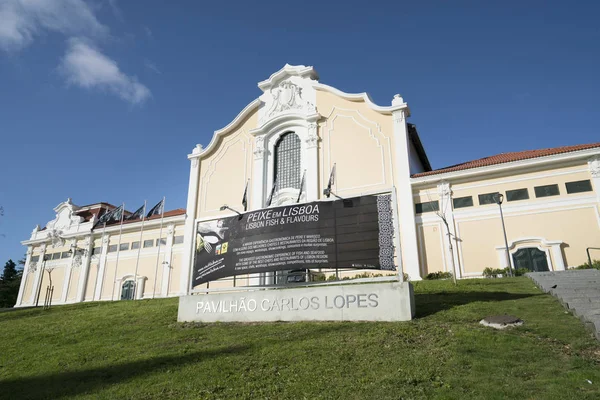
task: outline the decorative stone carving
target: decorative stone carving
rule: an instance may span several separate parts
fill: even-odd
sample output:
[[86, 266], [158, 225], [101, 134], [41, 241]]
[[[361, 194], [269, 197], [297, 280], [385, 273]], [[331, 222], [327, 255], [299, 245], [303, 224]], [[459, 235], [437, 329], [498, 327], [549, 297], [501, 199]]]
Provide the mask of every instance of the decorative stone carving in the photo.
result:
[[443, 181], [439, 183], [437, 187], [440, 198], [450, 197], [452, 193], [450, 188], [450, 184], [447, 181]]
[[27, 249], [27, 253], [26, 251], [27, 256], [31, 256], [33, 252], [33, 249], [30, 245]]
[[296, 110], [308, 114], [312, 114], [316, 113], [316, 107], [310, 102], [304, 99], [302, 95], [302, 87], [294, 83], [290, 80], [285, 80], [269, 90], [268, 95], [265, 100], [267, 109], [261, 121], [261, 123], [265, 120], [273, 117], [281, 113], [291, 110]]
[[396, 123], [400, 123], [404, 122], [404, 111], [402, 110], [398, 110], [400, 111], [395, 111], [391, 114], [393, 114], [393, 121]]
[[63, 231], [58, 229], [53, 228], [48, 230], [48, 239], [50, 239], [52, 247], [54, 248], [64, 246], [65, 242], [65, 238], [62, 238]]
[[255, 160], [260, 160], [264, 158], [264, 156], [268, 154], [268, 152], [265, 148], [264, 141], [264, 137], [262, 136], [257, 136], [255, 139], [255, 148], [254, 152]]
[[37, 262], [30, 262], [28, 270], [28, 273], [32, 274], [36, 272], [37, 268]]
[[173, 224], [169, 224], [171, 225], [168, 225], [167, 229], [167, 233], [169, 236], [174, 234], [175, 226]]
[[81, 253], [77, 251], [74, 256], [72, 262], [72, 267], [76, 268], [81, 266], [82, 264], [82, 257]]
[[600, 178], [600, 157], [594, 157], [588, 161], [588, 164], [591, 176], [594, 178]]
[[45, 253], [47, 246], [47, 244], [46, 243], [42, 243], [40, 246], [40, 251], [42, 254]]
[[317, 132], [317, 124], [313, 123], [312, 123], [308, 125], [308, 134], [306, 139], [307, 147], [309, 148], [313, 148], [317, 146], [319, 139]]
[[104, 235], [102, 238], [102, 242], [103, 246], [104, 244], [108, 244], [109, 242], [110, 236], [108, 235]]

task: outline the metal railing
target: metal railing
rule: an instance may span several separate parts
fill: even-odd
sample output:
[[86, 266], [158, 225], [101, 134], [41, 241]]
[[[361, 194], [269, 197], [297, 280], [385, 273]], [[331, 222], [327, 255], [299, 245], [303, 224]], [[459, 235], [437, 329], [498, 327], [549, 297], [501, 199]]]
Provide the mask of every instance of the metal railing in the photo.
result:
[[594, 247], [588, 247], [587, 249], [586, 247], [587, 258], [588, 256], [588, 262], [591, 269], [592, 267], [592, 261], [590, 253], [590, 250], [600, 250], [600, 248]]

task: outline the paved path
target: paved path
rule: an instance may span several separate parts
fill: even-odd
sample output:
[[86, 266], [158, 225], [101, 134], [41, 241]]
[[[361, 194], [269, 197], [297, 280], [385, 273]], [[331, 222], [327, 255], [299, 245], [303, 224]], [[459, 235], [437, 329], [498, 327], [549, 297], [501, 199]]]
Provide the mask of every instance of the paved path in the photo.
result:
[[588, 269], [586, 270], [571, 270], [555, 272], [536, 272], [525, 274], [529, 277], [537, 284], [540, 289], [557, 297], [564, 306], [576, 316], [580, 318], [587, 326], [592, 329], [597, 339], [600, 340], [600, 270]]

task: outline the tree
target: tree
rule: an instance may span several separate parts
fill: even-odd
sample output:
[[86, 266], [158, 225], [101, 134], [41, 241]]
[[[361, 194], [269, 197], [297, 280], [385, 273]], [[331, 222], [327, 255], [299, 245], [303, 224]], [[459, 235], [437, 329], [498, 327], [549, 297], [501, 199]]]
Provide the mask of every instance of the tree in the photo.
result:
[[4, 271], [0, 279], [0, 308], [11, 307], [15, 305], [17, 299], [21, 281], [22, 271], [17, 269], [15, 262], [9, 259], [4, 266]]

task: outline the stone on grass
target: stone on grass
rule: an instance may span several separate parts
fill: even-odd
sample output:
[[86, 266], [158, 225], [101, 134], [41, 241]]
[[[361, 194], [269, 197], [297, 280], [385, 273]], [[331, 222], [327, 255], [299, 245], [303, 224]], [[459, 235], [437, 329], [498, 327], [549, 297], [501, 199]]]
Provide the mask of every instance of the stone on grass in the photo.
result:
[[481, 320], [479, 324], [497, 329], [502, 329], [519, 326], [523, 325], [523, 321], [519, 318], [514, 316], [506, 315], [497, 315], [493, 316], [489, 316]]

